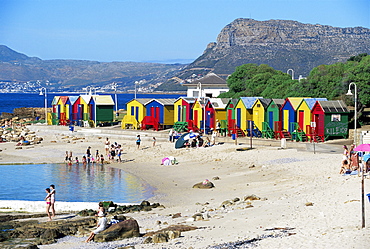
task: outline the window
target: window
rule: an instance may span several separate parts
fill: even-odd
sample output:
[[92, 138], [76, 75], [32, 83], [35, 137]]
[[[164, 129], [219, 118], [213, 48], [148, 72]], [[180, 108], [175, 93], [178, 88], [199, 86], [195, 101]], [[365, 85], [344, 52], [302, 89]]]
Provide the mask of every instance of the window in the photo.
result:
[[212, 96], [212, 93], [206, 93], [206, 97], [212, 98], [213, 94]]
[[341, 120], [341, 115], [339, 114], [332, 114], [331, 117], [331, 121], [334, 122], [340, 122]]

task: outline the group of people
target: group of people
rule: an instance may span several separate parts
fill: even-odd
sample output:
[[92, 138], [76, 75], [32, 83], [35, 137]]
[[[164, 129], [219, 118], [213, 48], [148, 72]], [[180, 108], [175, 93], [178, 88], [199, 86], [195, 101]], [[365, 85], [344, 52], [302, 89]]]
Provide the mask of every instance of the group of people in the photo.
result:
[[370, 171], [370, 160], [363, 161], [359, 159], [359, 155], [355, 150], [354, 152], [355, 145], [351, 145], [349, 149], [345, 144], [343, 147], [343, 150], [344, 148], [341, 168], [339, 173], [342, 174], [347, 174], [352, 172], [357, 171], [359, 174], [363, 169], [365, 174], [366, 173]]

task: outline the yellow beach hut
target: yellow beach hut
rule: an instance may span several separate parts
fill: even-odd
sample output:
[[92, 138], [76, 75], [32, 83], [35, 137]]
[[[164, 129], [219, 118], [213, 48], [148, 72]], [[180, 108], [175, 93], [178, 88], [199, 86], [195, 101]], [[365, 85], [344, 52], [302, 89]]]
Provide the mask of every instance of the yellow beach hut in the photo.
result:
[[257, 99], [252, 107], [253, 117], [253, 121], [255, 126], [261, 131], [263, 130], [263, 126], [262, 123], [265, 122], [266, 116], [266, 110], [271, 101], [271, 99], [268, 99], [261, 98]]
[[150, 101], [153, 99], [147, 98], [141, 98], [139, 99], [134, 99], [128, 102], [127, 103], [127, 113], [122, 120], [121, 125], [122, 129], [128, 129], [131, 127], [134, 129], [138, 129], [140, 124], [145, 116], [146, 116], [146, 109], [145, 105]]
[[235, 108], [235, 112], [236, 126], [242, 130], [245, 131], [247, 130], [247, 121], [249, 120], [253, 120], [253, 110], [252, 108], [256, 100], [263, 97], [240, 97], [239, 101], [237, 103]]
[[312, 113], [311, 111], [317, 100], [318, 101], [327, 101], [327, 99], [325, 98], [304, 98], [299, 105], [297, 109], [297, 121], [299, 128], [303, 130], [306, 133], [310, 133], [310, 128], [307, 131], [307, 127], [310, 127], [311, 124], [312, 117]]

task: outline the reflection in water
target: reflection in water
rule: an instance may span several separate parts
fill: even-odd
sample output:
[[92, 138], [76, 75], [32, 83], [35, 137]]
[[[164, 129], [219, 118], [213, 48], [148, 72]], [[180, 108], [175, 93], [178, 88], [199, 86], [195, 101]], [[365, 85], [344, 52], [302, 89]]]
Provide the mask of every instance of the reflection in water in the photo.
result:
[[44, 199], [44, 189], [51, 184], [56, 184], [56, 197], [57, 201], [84, 202], [112, 201], [119, 203], [136, 203], [153, 196], [153, 189], [148, 185], [136, 177], [119, 169], [101, 165], [84, 165], [50, 164], [43, 164], [39, 165], [0, 165], [1, 172], [0, 177], [0, 200], [20, 200], [39, 201]]

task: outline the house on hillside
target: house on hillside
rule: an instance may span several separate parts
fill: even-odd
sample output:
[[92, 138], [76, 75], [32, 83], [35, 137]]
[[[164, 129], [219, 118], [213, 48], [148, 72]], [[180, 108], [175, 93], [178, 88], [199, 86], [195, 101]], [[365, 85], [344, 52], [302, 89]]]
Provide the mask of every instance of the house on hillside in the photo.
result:
[[185, 83], [182, 85], [187, 87], [187, 97], [196, 97], [194, 98], [203, 97], [214, 98], [219, 96], [222, 93], [228, 92], [229, 90], [225, 80], [213, 73], [210, 73], [205, 76], [199, 79], [193, 81], [189, 83]]

